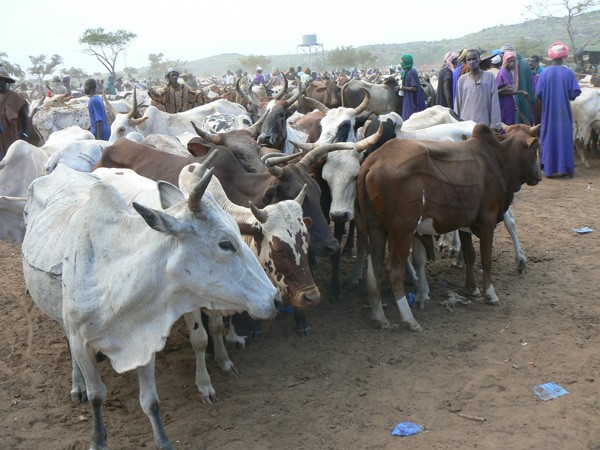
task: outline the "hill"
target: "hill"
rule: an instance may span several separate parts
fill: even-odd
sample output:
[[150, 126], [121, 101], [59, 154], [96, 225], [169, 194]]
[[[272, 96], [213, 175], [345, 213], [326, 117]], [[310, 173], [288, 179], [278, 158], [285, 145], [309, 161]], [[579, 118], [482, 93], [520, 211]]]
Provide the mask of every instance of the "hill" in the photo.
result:
[[[377, 57], [374, 67], [384, 67], [399, 63], [400, 57], [403, 53], [409, 53], [413, 55], [417, 66], [420, 70], [440, 67], [445, 53], [450, 50], [481, 47], [489, 52], [508, 42], [513, 43], [519, 52], [526, 56], [534, 54], [545, 55], [550, 44], [558, 39], [569, 43], [566, 27], [546, 19], [535, 19], [512, 25], [502, 25], [483, 29], [477, 32], [453, 39], [385, 44], [376, 44], [358, 47], [367, 50]], [[219, 76], [229, 69], [233, 71], [240, 67], [240, 58], [246, 56], [236, 53], [228, 53], [186, 62], [184, 66], [188, 71], [200, 77]], [[264, 69], [270, 71], [274, 67], [285, 69], [294, 66], [309, 66], [318, 70], [329, 67], [326, 63], [328, 50], [311, 54], [304, 53], [280, 55], [268, 55], [271, 60], [270, 67]], [[600, 11], [594, 11], [574, 18], [575, 38], [577, 42], [585, 42], [597, 32], [600, 21]], [[254, 67], [244, 67], [245, 71], [254, 72]]]

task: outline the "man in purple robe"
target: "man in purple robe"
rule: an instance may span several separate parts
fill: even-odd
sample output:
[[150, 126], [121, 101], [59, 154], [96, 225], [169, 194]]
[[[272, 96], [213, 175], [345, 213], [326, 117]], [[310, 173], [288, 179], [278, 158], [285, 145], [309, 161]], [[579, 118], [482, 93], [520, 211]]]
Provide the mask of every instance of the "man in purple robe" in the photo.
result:
[[425, 98], [416, 69], [413, 68], [413, 59], [412, 55], [404, 54], [401, 60], [401, 64], [403, 71], [401, 76], [402, 78], [402, 83], [400, 95], [403, 95], [402, 120], [407, 120], [413, 113], [421, 111], [426, 108], [426, 102]]
[[548, 52], [549, 57], [553, 60], [553, 64], [547, 67], [541, 72], [536, 88], [536, 96], [542, 100], [541, 134], [541, 161], [545, 175], [550, 178], [561, 177], [572, 177], [574, 173], [573, 120], [570, 102], [582, 93], [573, 70], [563, 64], [563, 59], [568, 56], [569, 48], [559, 40], [551, 46]]

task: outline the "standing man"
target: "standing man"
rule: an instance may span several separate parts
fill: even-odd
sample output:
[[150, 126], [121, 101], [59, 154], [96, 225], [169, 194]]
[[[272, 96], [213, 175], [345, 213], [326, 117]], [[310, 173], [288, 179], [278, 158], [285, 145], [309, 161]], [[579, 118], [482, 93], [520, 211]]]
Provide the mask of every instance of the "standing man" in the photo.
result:
[[8, 149], [12, 143], [19, 139], [28, 140], [28, 104], [26, 100], [17, 93], [10, 90], [9, 85], [15, 83], [15, 80], [11, 78], [4, 68], [0, 65], [0, 161], [4, 158]]
[[186, 111], [204, 103], [204, 93], [192, 90], [188, 85], [178, 83], [180, 72], [177, 68], [170, 68], [165, 75], [168, 84], [160, 88], [155, 91], [151, 89], [147, 92], [152, 100], [162, 106], [163, 110], [169, 113], [176, 113]]
[[470, 72], [461, 76], [458, 81], [457, 86], [454, 109], [461, 119], [466, 120], [472, 120], [478, 123], [484, 124], [498, 131], [501, 130], [501, 126], [500, 107], [496, 80], [493, 74], [482, 70], [480, 67], [480, 51], [473, 49], [469, 49], [466, 54], [465, 60]]
[[90, 98], [88, 102], [88, 109], [90, 117], [90, 130], [95, 137], [96, 140], [103, 140], [108, 141], [111, 133], [107, 117], [105, 105], [103, 99], [98, 95], [96, 95], [97, 83], [95, 79], [89, 78], [84, 83], [84, 91]]
[[412, 55], [408, 54], [403, 54], [401, 60], [401, 65], [403, 70], [401, 75], [402, 81], [402, 85], [400, 88], [400, 92], [403, 97], [402, 120], [406, 120], [415, 112], [423, 111], [426, 107], [426, 102], [423, 90], [420, 84], [418, 73], [413, 67], [414, 61]]
[[453, 109], [454, 104], [453, 99], [453, 87], [452, 74], [458, 63], [458, 54], [453, 51], [448, 51], [444, 57], [444, 63], [438, 75], [438, 81], [437, 96], [436, 100], [437, 104], [446, 107]]
[[[515, 75], [518, 83], [515, 87], [518, 91], [515, 96], [516, 108], [516, 123], [532, 125], [531, 110], [535, 102], [535, 93], [532, 82], [532, 71], [528, 61], [520, 54], [516, 50], [513, 44], [507, 43], [501, 48], [502, 52], [514, 52], [517, 56], [517, 60], [515, 68]], [[527, 92], [527, 96], [523, 93]]]
[[542, 152], [541, 161], [545, 175], [550, 178], [561, 177], [572, 177], [574, 173], [573, 120], [570, 102], [582, 93], [574, 71], [563, 64], [563, 59], [568, 56], [569, 48], [563, 43], [558, 41], [551, 45], [548, 51], [548, 56], [553, 60], [551, 65], [545, 68], [541, 73], [536, 88], [536, 96], [542, 100], [541, 134], [541, 144]]

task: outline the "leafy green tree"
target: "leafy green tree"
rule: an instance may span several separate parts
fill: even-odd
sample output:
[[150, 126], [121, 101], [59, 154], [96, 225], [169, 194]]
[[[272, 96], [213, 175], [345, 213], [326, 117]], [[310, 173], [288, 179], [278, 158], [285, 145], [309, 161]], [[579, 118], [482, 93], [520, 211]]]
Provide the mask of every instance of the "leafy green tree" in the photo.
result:
[[138, 69], [131, 67], [128, 66], [123, 69], [124, 74], [125, 74], [130, 78], [131, 78], [138, 73]]
[[357, 50], [351, 46], [342, 46], [341, 48], [339, 47], [328, 52], [327, 59], [328, 64], [338, 69], [351, 67], [356, 65], [356, 62], [358, 58]]
[[541, 0], [537, 0], [527, 5], [527, 11], [535, 16], [539, 19], [547, 20], [551, 24], [557, 24], [563, 26], [568, 36], [570, 50], [575, 54], [582, 51], [587, 47], [600, 42], [600, 27], [597, 27], [591, 34], [587, 35], [583, 43], [576, 38], [581, 35], [575, 27], [574, 20], [577, 17], [597, 9], [600, 5], [600, 0], [557, 0], [553, 2], [549, 2]]
[[18, 64], [11, 64], [6, 58], [9, 56], [4, 52], [0, 52], [0, 64], [8, 73], [8, 74], [13, 76], [19, 79], [23, 79], [25, 77], [25, 73]]
[[265, 67], [269, 67], [272, 61], [270, 57], [262, 55], [249, 55], [243, 58], [239, 58], [239, 61], [243, 68], [247, 69], [248, 71], [253, 73], [257, 66]]
[[364, 68], [374, 65], [377, 61], [377, 57], [368, 50], [364, 49], [359, 49], [356, 53], [356, 66], [361, 66]]
[[120, 54], [125, 51], [129, 43], [138, 36], [136, 34], [123, 30], [118, 30], [115, 32], [107, 32], [101, 27], [96, 29], [86, 29], [83, 35], [80, 37], [78, 43], [87, 47], [82, 51], [86, 54], [95, 56], [102, 65], [114, 76], [116, 76], [116, 72], [115, 68], [117, 59]]
[[183, 71], [186, 63], [180, 60], [163, 60], [164, 55], [162, 52], [157, 54], [149, 54], [148, 59], [150, 63], [148, 71], [149, 72], [149, 76], [161, 79], [165, 76], [167, 70], [172, 67], [175, 67]]
[[39, 81], [39, 85], [43, 87], [43, 80], [45, 76], [50, 75], [55, 71], [56, 67], [63, 63], [63, 58], [57, 54], [55, 54], [48, 60], [46, 55], [33, 56], [29, 56], [32, 65], [28, 68], [28, 72], [33, 75], [37, 77]]

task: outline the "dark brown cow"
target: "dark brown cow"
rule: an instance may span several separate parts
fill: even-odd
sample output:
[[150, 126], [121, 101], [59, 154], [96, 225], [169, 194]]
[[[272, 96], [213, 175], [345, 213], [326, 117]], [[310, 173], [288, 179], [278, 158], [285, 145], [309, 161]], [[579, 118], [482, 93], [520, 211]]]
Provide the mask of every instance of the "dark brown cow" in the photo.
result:
[[[492, 247], [494, 228], [502, 219], [514, 196], [524, 183], [535, 186], [541, 179], [537, 158], [539, 126], [533, 128], [523, 125], [515, 125], [507, 128], [507, 134], [496, 137], [488, 127], [477, 124], [471, 138], [463, 142], [441, 142], [392, 139], [367, 158], [362, 165], [358, 177], [358, 197], [362, 232], [367, 246], [369, 295], [372, 317], [381, 328], [390, 327], [382, 308], [378, 282], [382, 274], [385, 246], [388, 241], [389, 255], [388, 265], [390, 281], [402, 319], [414, 332], [421, 330], [407, 303], [404, 287], [405, 266], [414, 236], [438, 234], [469, 228], [480, 240], [480, 248], [483, 271], [483, 290], [487, 301], [492, 304], [499, 304], [491, 279]], [[467, 231], [459, 231], [460, 237], [465, 256], [466, 274], [465, 286], [468, 294], [479, 294], [473, 271], [475, 256], [471, 234]]]
[[305, 93], [306, 97], [312, 98], [322, 103], [330, 108], [335, 108], [341, 106], [341, 89], [335, 80], [325, 79], [324, 80], [314, 81], [309, 84], [306, 88], [306, 92]]
[[[320, 190], [317, 183], [309, 174], [309, 166], [303, 161], [283, 167], [272, 167], [271, 171], [249, 172], [243, 167], [233, 153], [227, 147], [217, 147], [218, 151], [214, 161], [215, 174], [222, 184], [229, 199], [236, 204], [247, 207], [251, 200], [257, 207], [262, 208], [269, 204], [296, 198], [306, 183], [307, 193], [303, 205], [304, 214], [311, 219], [312, 225], [310, 229], [311, 249], [319, 256], [331, 256], [339, 251], [339, 244], [334, 238], [320, 207]], [[183, 157], [165, 153], [152, 147], [137, 143], [125, 138], [120, 138], [113, 145], [106, 148], [97, 167], [129, 168], [141, 175], [154, 180], [165, 180], [177, 186], [181, 169], [188, 164], [204, 161], [205, 157]]]

